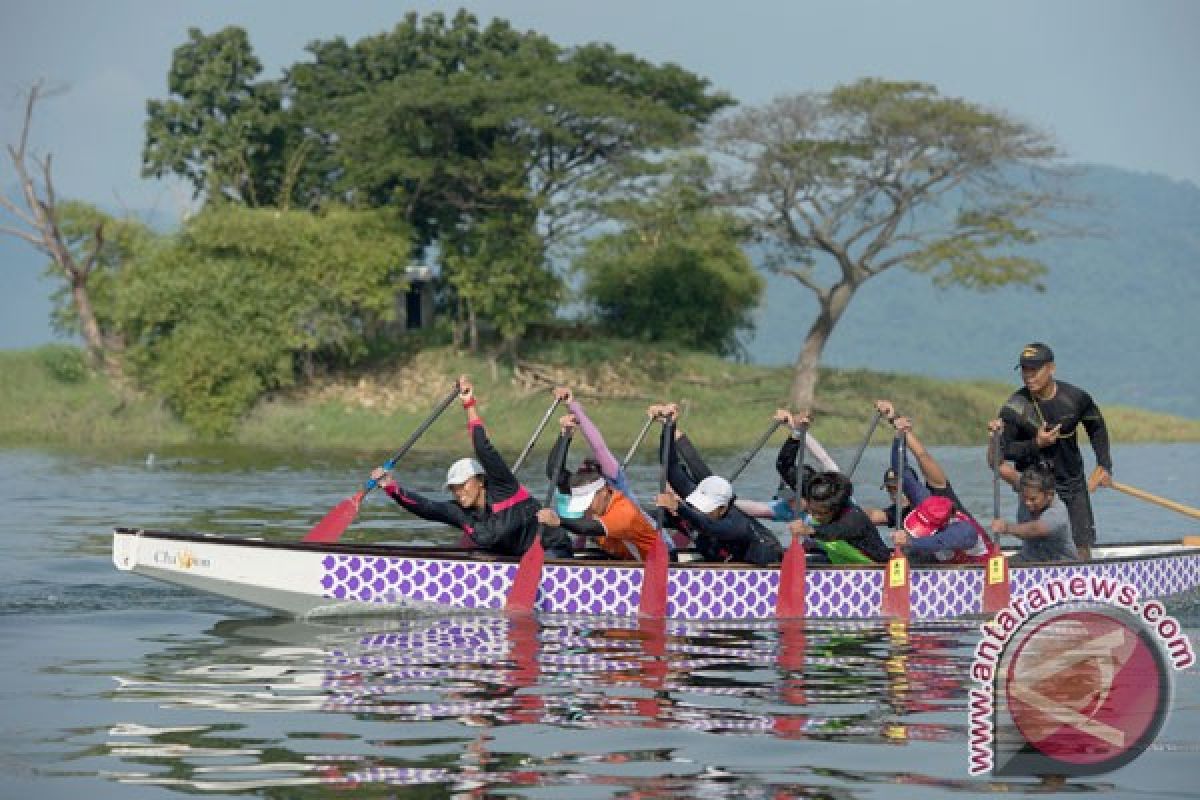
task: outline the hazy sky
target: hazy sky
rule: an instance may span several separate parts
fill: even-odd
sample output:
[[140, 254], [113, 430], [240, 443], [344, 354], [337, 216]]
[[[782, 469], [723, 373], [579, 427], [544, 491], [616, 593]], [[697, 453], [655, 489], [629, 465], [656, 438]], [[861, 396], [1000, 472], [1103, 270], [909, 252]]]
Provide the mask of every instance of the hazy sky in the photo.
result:
[[[33, 141], [39, 152], [53, 152], [59, 194], [103, 205], [176, 213], [186, 202], [185, 192], [139, 178], [146, 99], [163, 96], [172, 50], [185, 40], [189, 26], [211, 33], [229, 24], [244, 27], [270, 78], [302, 58], [307, 42], [339, 36], [352, 40], [390, 28], [407, 11], [472, 9], [482, 20], [499, 15], [520, 29], [535, 29], [563, 45], [603, 40], [655, 62], [672, 61], [698, 73], [745, 104], [761, 103], [781, 93], [827, 88], [865, 76], [933, 82], [941, 92], [1002, 109], [1055, 135], [1073, 160], [1154, 172], [1200, 184], [1200, 3], [1189, 0], [767, 0], [492, 0], [478, 3], [270, 0], [0, 0], [0, 139], [11, 143], [19, 130], [22, 92], [37, 77], [65, 90], [39, 106]], [[0, 347], [12, 347], [12, 334], [25, 325], [5, 302], [0, 308]], [[18, 289], [9, 263], [0, 263], [0, 299]], [[0, 188], [12, 186], [12, 170], [6, 161], [0, 164]]]

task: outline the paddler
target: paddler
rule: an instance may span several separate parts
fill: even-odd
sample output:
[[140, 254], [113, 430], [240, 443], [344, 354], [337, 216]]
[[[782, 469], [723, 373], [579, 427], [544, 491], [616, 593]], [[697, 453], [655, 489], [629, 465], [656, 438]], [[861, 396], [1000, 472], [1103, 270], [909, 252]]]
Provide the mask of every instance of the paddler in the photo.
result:
[[[559, 387], [554, 390], [556, 399], [564, 403], [570, 412], [560, 419], [560, 435], [547, 460], [548, 476], [555, 482], [564, 500], [557, 509], [540, 509], [537, 519], [547, 526], [559, 526], [578, 537], [595, 537], [598, 547], [611, 558], [645, 560], [659, 533], [652, 519], [641, 510], [623, 469], [608, 447], [599, 431], [568, 387]], [[555, 474], [550, 474], [564, 462], [575, 429], [580, 431], [591, 449], [592, 457], [586, 460], [573, 472], [563, 467]], [[669, 551], [674, 546], [664, 537]]]
[[[452, 464], [447, 471], [445, 487], [453, 497], [453, 502], [434, 501], [399, 486], [390, 474], [377, 467], [370, 476], [401, 506], [416, 516], [460, 528], [475, 545], [486, 551], [509, 556], [521, 556], [531, 546], [541, 527], [536, 516], [541, 505], [516, 478], [488, 438], [469, 376], [463, 375], [459, 380], [459, 398], [465, 411], [475, 457], [462, 458]], [[543, 529], [542, 541], [547, 557], [572, 558], [573, 552], [569, 537], [561, 528]]]
[[686, 470], [680, 456], [680, 445], [687, 440], [681, 431], [676, 437], [678, 407], [673, 404], [651, 406], [646, 413], [664, 418], [662, 434], [667, 455], [667, 481], [671, 490], [657, 495], [655, 503], [685, 525], [694, 535], [697, 548], [706, 561], [723, 562], [742, 562], [763, 565], [781, 562], [783, 551], [778, 538], [760, 523], [736, 507], [733, 487], [726, 478], [715, 475], [699, 476], [700, 464], [689, 464], [693, 471]]

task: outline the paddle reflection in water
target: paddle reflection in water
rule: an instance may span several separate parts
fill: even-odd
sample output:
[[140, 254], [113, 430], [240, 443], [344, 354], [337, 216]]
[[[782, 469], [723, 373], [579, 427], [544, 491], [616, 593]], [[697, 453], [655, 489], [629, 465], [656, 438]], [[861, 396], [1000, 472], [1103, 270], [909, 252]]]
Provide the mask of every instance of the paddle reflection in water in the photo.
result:
[[[606, 792], [701, 797], [765, 791], [778, 798], [878, 782], [921, 782], [981, 790], [986, 784], [953, 780], [964, 772], [965, 699], [970, 623], [906, 624], [802, 622], [687, 623], [659, 620], [464, 615], [448, 617], [349, 621], [242, 620], [217, 623], [206, 640], [177, 641], [145, 658], [143, 674], [118, 677], [117, 700], [155, 704], [161, 714], [127, 708], [130, 721], [111, 728], [108, 751], [129, 768], [113, 775], [122, 782], [207, 791], [244, 791], [286, 786], [426, 785], [434, 796], [470, 796], [535, 785], [567, 797], [584, 784]], [[898, 763], [877, 750], [917, 740], [940, 751], [937, 759], [922, 750], [920, 772], [872, 772], [863, 765]]]

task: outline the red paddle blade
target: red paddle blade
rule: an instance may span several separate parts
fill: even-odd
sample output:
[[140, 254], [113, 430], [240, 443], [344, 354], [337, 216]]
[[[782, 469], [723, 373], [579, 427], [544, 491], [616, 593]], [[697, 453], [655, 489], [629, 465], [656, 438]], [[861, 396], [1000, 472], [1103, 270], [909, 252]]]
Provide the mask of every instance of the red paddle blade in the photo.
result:
[[908, 620], [910, 613], [910, 585], [909, 564], [907, 558], [897, 549], [889, 561], [885, 572], [883, 592], [881, 600], [881, 614], [886, 617], [890, 617]]
[[365, 492], [360, 491], [353, 496], [344, 500], [335, 507], [303, 537], [302, 542], [336, 542], [357, 516]]
[[993, 614], [1008, 606], [1011, 599], [1011, 589], [1007, 559], [1002, 553], [998, 553], [988, 558], [985, 571], [982, 604], [982, 612], [986, 614]]
[[791, 543], [784, 556], [780, 571], [779, 587], [776, 606], [776, 613], [778, 618], [801, 618], [805, 616], [806, 566], [806, 554], [798, 536], [793, 535]]
[[669, 558], [666, 546], [661, 537], [656, 536], [644, 562], [640, 602], [639, 615], [647, 617], [664, 617], [667, 609], [668, 579], [668, 566]]
[[541, 540], [541, 529], [534, 539], [533, 543], [520, 560], [514, 580], [506, 599], [505, 609], [509, 611], [522, 612], [530, 612], [534, 609], [540, 584], [545, 555]]

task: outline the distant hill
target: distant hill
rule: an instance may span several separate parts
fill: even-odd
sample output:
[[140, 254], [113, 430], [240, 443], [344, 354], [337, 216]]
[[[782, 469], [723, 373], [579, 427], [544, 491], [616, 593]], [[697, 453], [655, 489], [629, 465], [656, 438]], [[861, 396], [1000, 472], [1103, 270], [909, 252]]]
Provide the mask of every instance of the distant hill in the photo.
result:
[[[859, 291], [824, 352], [826, 365], [913, 373], [942, 378], [982, 378], [1018, 383], [1012, 369], [1023, 343], [1043, 339], [1056, 350], [1059, 377], [1088, 389], [1100, 403], [1128, 405], [1200, 418], [1200, 189], [1192, 183], [1098, 166], [1087, 168], [1077, 182], [1078, 191], [1092, 197], [1096, 204], [1088, 219], [1108, 232], [1103, 238], [1048, 241], [1029, 249], [1051, 267], [1045, 294], [1020, 287], [987, 293], [935, 289], [927, 278], [900, 271], [875, 278]], [[757, 315], [758, 329], [746, 345], [753, 363], [791, 364], [816, 307], [809, 294], [787, 277], [768, 277], [767, 301]]]

